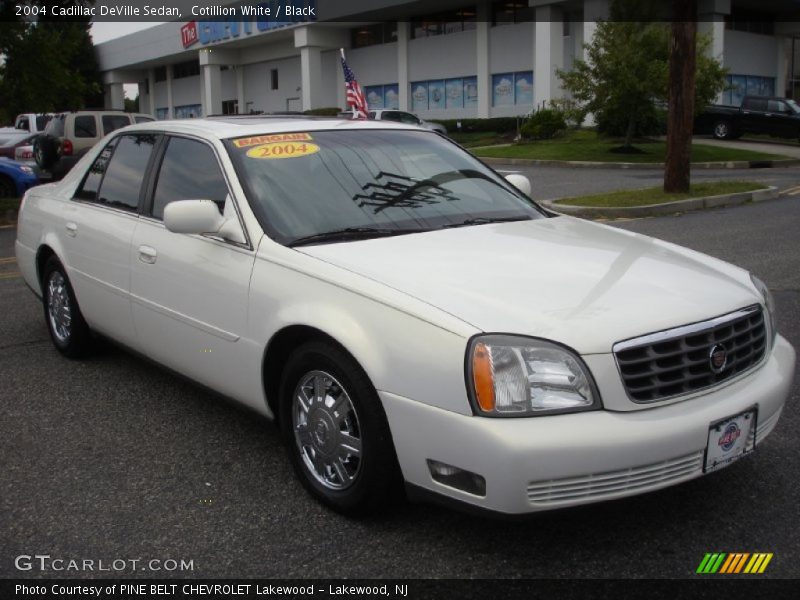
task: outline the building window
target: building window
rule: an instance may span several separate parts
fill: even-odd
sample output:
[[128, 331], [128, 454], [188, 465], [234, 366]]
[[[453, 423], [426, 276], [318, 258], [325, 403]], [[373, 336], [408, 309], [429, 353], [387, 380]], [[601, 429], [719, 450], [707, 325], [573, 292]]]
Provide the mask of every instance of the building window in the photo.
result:
[[168, 108], [164, 107], [158, 107], [160, 108], [156, 108], [155, 115], [156, 119], [159, 120], [164, 120], [168, 118]]
[[411, 35], [412, 39], [422, 38], [461, 32], [475, 29], [477, 16], [476, 8], [472, 6], [467, 7], [450, 11], [428, 15], [411, 20]]
[[173, 65], [173, 79], [179, 79], [199, 75], [200, 71], [199, 63], [196, 61], [190, 61]]
[[722, 104], [726, 105], [740, 107], [745, 96], [756, 96], [767, 97], [775, 95], [775, 77], [770, 77], [739, 75], [734, 74], [726, 77], [726, 89], [723, 94]]
[[222, 114], [227, 115], [233, 115], [238, 114], [238, 100], [234, 99], [235, 100], [226, 100], [222, 102]]
[[725, 29], [767, 35], [774, 35], [774, 15], [767, 13], [763, 13], [756, 11], [744, 11], [733, 8], [731, 14], [725, 16]]
[[524, 71], [524, 72], [492, 74], [492, 106], [507, 106], [522, 105], [531, 106], [533, 103], [533, 71]]
[[437, 110], [459, 108], [469, 108], [477, 106], [477, 76], [468, 77], [411, 82], [411, 108], [415, 111]]
[[368, 86], [365, 87], [365, 93], [369, 109], [399, 109], [399, 90], [397, 83], [384, 85]]
[[503, 0], [493, 2], [491, 6], [491, 20], [492, 26], [498, 26], [526, 22], [533, 22], [535, 19], [535, 8], [527, 6], [527, 2], [522, 2], [518, 0]]
[[166, 81], [167, 77], [167, 70], [166, 66], [159, 66], [154, 69], [154, 82], [161, 82]]
[[178, 119], [191, 118], [198, 118], [202, 117], [202, 106], [199, 104], [195, 104], [191, 105], [174, 106], [174, 118]]
[[352, 48], [357, 48], [381, 44], [389, 43], [397, 41], [397, 22], [386, 22], [372, 25], [366, 25], [351, 29], [351, 42]]
[[279, 90], [278, 69], [270, 69], [270, 90]]

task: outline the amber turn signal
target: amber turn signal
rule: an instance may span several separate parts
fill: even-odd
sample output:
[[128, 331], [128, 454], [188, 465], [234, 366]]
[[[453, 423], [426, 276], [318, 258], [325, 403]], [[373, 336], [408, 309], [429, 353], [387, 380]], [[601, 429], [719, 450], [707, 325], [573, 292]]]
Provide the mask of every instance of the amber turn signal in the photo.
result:
[[474, 346], [472, 361], [472, 367], [473, 381], [477, 402], [481, 410], [487, 412], [492, 412], [495, 408], [495, 401], [492, 360], [489, 348], [484, 343], [479, 343]]

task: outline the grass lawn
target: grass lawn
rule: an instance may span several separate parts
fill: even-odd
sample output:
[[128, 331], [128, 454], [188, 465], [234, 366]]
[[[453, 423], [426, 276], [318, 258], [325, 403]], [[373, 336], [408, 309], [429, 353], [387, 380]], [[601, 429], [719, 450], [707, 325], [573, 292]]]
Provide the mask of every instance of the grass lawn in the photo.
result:
[[8, 198], [2, 197], [0, 200], [0, 214], [4, 214], [7, 210], [17, 210], [19, 207], [22, 198]]
[[489, 146], [497, 144], [508, 144], [512, 142], [515, 136], [514, 133], [501, 134], [496, 132], [465, 132], [453, 131], [448, 133], [448, 136], [454, 141], [464, 147], [469, 148], [485, 146]]
[[671, 194], [666, 194], [661, 187], [656, 187], [632, 190], [626, 190], [600, 194], [560, 199], [554, 204], [561, 204], [590, 207], [626, 207], [658, 204], [680, 200], [765, 189], [765, 185], [757, 182], [737, 181], [722, 181], [696, 184], [691, 186], [691, 193]]
[[0, 198], [0, 225], [5, 225], [13, 223], [13, 221], [9, 221], [6, 217], [7, 211], [14, 211], [18, 210], [20, 204], [21, 198]]
[[[610, 150], [621, 145], [620, 139], [600, 137], [595, 131], [579, 130], [569, 132], [559, 138], [518, 144], [503, 147], [475, 149], [474, 153], [480, 157], [575, 161], [649, 163], [663, 163], [666, 155], [666, 142], [655, 140], [637, 140], [634, 146], [643, 152], [639, 154], [630, 154], [612, 153]], [[699, 162], [754, 160], [770, 160], [788, 158], [777, 154], [771, 154], [698, 144], [692, 146], [692, 162]]]

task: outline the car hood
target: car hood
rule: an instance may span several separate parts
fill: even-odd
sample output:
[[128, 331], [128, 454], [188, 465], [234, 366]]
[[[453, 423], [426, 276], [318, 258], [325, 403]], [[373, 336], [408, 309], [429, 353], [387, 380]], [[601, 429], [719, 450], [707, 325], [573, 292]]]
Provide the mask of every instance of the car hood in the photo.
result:
[[583, 354], [608, 353], [616, 341], [702, 320], [757, 303], [759, 299], [745, 271], [711, 257], [649, 237], [569, 217], [558, 217], [539, 220], [485, 225], [353, 242], [297, 247], [300, 252], [377, 281], [443, 310], [483, 331], [519, 334], [551, 339], [571, 347]]

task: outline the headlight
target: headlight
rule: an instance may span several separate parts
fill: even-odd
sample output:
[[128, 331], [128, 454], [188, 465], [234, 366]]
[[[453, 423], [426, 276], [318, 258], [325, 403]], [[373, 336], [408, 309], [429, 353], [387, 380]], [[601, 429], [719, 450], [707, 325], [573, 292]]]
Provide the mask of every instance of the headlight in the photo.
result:
[[537, 339], [507, 335], [483, 335], [473, 339], [468, 349], [467, 366], [467, 379], [470, 394], [476, 413], [486, 416], [509, 417], [574, 412], [600, 408], [600, 398], [588, 369], [577, 355], [554, 343]]
[[771, 350], [775, 340], [777, 332], [776, 327], [775, 306], [773, 297], [771, 293], [764, 282], [752, 274], [750, 276], [753, 284], [763, 299], [767, 314], [767, 349]]
[[19, 169], [23, 172], [30, 175], [34, 175], [34, 170], [30, 167], [21, 165], [20, 167], [19, 165]]

